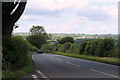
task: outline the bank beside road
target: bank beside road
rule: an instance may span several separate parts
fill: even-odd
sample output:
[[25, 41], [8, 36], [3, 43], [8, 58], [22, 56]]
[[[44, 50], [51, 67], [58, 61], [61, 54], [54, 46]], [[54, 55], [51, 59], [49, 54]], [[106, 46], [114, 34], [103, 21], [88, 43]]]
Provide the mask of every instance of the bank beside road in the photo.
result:
[[110, 64], [115, 65], [119, 65], [120, 67], [120, 59], [119, 58], [105, 57], [98, 57], [85, 55], [71, 54], [58, 52], [53, 52], [53, 54], [61, 55], [75, 58], [89, 60], [99, 62]]

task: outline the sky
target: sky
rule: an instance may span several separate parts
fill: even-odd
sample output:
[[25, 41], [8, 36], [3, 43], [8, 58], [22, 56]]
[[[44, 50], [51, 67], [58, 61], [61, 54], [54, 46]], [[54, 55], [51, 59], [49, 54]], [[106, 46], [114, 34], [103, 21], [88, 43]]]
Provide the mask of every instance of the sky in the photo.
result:
[[97, 34], [114, 34], [118, 33], [118, 0], [28, 0], [25, 10], [23, 14], [17, 23], [19, 26], [20, 27], [16, 29], [15, 28], [14, 33], [23, 32], [29, 32], [30, 29], [33, 25], [38, 26], [43, 26], [45, 29], [47, 33], [78, 33]]

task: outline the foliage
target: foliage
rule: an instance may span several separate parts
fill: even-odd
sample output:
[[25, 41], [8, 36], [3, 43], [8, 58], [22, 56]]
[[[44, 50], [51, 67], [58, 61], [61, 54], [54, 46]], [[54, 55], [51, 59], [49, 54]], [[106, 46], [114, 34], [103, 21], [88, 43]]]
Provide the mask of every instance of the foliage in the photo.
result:
[[34, 26], [30, 29], [30, 34], [36, 35], [41, 34], [45, 34], [46, 32], [44, 28], [42, 27], [44, 26], [36, 26], [32, 25]]
[[85, 50], [84, 54], [88, 55], [92, 52], [90, 52], [91, 46], [90, 48], [91, 43], [92, 42], [88, 41], [86, 47], [85, 46]]
[[74, 39], [71, 37], [65, 37], [59, 40], [58, 38], [58, 43], [63, 44], [67, 42], [69, 42], [74, 43]]
[[26, 38], [28, 41], [30, 43], [34, 46], [40, 49], [42, 44], [46, 43], [47, 38], [43, 35], [31, 35]]
[[52, 52], [58, 51], [58, 49], [63, 45], [61, 44], [54, 44], [52, 47]]
[[34, 46], [40, 49], [42, 44], [45, 44], [47, 42], [48, 36], [43, 27], [41, 26], [33, 26], [30, 30], [31, 35], [30, 35], [26, 38], [28, 41], [30, 43]]
[[58, 50], [60, 52], [66, 53], [69, 49], [72, 43], [71, 42], [67, 42], [61, 46]]
[[93, 55], [93, 56], [106, 57], [112, 57], [112, 55], [111, 51], [114, 49], [115, 43], [114, 39], [95, 39], [97, 40], [93, 40], [81, 43], [80, 48], [80, 54]]
[[47, 44], [43, 44], [41, 47], [41, 51], [42, 49], [44, 53], [50, 53], [52, 48], [48, 43]]
[[9, 78], [15, 78], [23, 76], [27, 74], [28, 73], [32, 72], [34, 67], [32, 60], [32, 56], [33, 52], [29, 52], [27, 56], [28, 58], [27, 66], [26, 64], [22, 69], [14, 71], [11, 71], [7, 72], [3, 70], [2, 72], [2, 76], [3, 80], [5, 79], [5, 80]]
[[80, 46], [79, 52], [80, 54], [84, 54], [86, 45], [87, 45], [87, 41], [83, 41]]
[[28, 59], [27, 55], [29, 50], [30, 50], [31, 45], [25, 40], [21, 37], [17, 36], [10, 38], [8, 38], [4, 37], [3, 40], [3, 70], [7, 71], [12, 70], [13, 71], [19, 69], [20, 69], [27, 64], [28, 60]]
[[71, 44], [71, 45], [67, 53], [70, 53], [79, 54], [79, 46], [75, 44]]

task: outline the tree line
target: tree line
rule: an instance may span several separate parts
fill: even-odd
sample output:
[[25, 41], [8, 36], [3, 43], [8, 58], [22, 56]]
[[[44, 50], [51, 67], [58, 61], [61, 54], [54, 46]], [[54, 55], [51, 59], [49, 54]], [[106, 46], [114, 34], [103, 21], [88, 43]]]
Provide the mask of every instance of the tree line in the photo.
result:
[[58, 39], [55, 44], [51, 45], [47, 42], [48, 38], [49, 40], [51, 36], [48, 36], [48, 35], [43, 27], [44, 26], [33, 26], [30, 30], [30, 35], [26, 38], [30, 44], [31, 43], [34, 46], [38, 48], [39, 49], [43, 50], [43, 52], [47, 53], [59, 51], [58, 52], [66, 53], [75, 54], [84, 55], [88, 55], [102, 57], [118, 57], [118, 56], [117, 52], [114, 52], [116, 48], [115, 45], [115, 40], [113, 39], [107, 39], [109, 38], [101, 39], [85, 40], [80, 43], [81, 44], [76, 44], [76, 43], [73, 37], [68, 36], [61, 38], [63, 39]]
[[118, 56], [117, 52], [114, 51], [118, 49], [116, 49], [117, 47], [115, 45], [115, 40], [113, 39], [103, 39], [87, 40], [84, 41], [79, 45], [75, 43], [73, 38], [71, 37], [64, 37], [66, 38], [62, 38], [61, 40], [57, 40], [59, 41], [55, 44], [53, 45], [45, 44], [47, 45], [42, 45], [41, 49], [43, 49], [43, 51], [48, 52], [57, 52], [55, 51], [65, 53], [75, 54], [84, 55], [88, 55], [102, 57], [118, 57]]

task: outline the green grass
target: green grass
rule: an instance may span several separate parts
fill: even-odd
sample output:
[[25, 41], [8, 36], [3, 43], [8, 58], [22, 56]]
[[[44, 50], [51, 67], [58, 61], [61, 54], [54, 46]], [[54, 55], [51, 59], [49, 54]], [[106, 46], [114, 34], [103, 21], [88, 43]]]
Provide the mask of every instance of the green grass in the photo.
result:
[[85, 55], [73, 54], [65, 53], [57, 52], [53, 52], [53, 54], [56, 54], [66, 56], [77, 58], [82, 59], [94, 61], [105, 63], [115, 65], [119, 65], [120, 67], [120, 61], [119, 63], [120, 59], [116, 58], [108, 57], [101, 57], [91, 56]]
[[13, 71], [15, 72], [11, 71], [7, 72], [4, 71], [2, 72], [3, 76], [2, 74], [3, 78], [18, 78], [23, 76], [27, 74], [28, 73], [33, 71], [34, 67], [32, 60], [32, 56], [33, 52], [29, 52], [28, 57], [29, 57], [29, 61], [26, 67], [25, 65], [21, 70]]

